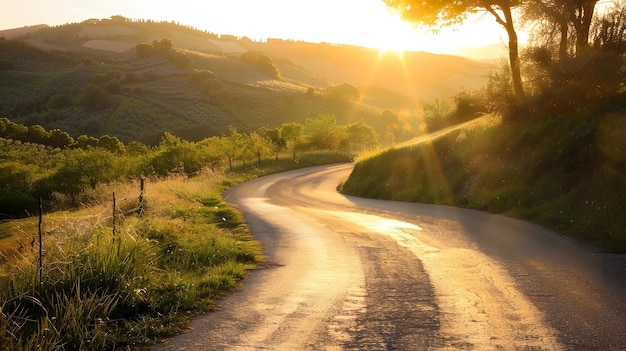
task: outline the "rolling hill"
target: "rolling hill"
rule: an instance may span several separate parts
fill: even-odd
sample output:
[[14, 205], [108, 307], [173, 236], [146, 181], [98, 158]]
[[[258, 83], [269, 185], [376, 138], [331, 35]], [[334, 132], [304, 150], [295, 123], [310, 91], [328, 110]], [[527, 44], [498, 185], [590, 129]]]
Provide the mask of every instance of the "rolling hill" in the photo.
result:
[[[401, 110], [418, 111], [421, 103], [437, 98], [448, 99], [465, 90], [475, 89], [483, 85], [491, 68], [488, 64], [453, 56], [436, 55], [422, 52], [408, 52], [403, 55], [355, 46], [307, 43], [276, 39], [259, 42], [227, 35], [217, 35], [174, 23], [144, 20], [134, 21], [116, 15], [110, 19], [90, 19], [83, 22], [54, 27], [42, 25], [0, 32], [0, 88], [0, 115], [19, 123], [66, 130], [72, 134], [114, 135], [125, 141], [136, 140], [148, 143], [156, 143], [165, 130], [187, 139], [194, 140], [223, 133], [231, 126], [245, 131], [264, 127], [275, 128], [288, 121], [299, 121], [322, 114], [334, 114], [340, 124], [363, 120], [382, 134], [389, 122], [382, 118], [384, 110]], [[361, 94], [361, 101], [336, 101], [325, 98], [326, 88], [345, 83], [358, 87]], [[267, 58], [280, 74], [274, 77], [259, 65], [243, 61], [241, 55], [248, 52], [255, 52]], [[164, 39], [171, 41], [173, 48], [166, 53], [152, 51], [138, 55], [138, 46], [148, 47]], [[105, 91], [106, 98], [99, 104], [86, 102], [86, 86], [95, 86]]]

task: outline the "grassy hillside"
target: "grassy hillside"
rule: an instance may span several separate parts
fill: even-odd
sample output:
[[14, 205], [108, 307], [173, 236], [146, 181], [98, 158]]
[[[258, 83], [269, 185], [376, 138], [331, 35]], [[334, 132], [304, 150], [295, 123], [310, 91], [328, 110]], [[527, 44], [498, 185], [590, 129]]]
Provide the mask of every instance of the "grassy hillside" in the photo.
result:
[[483, 117], [429, 139], [423, 138], [409, 146], [389, 149], [370, 156], [365, 156], [356, 163], [354, 171], [342, 187], [343, 192], [354, 195], [384, 199], [441, 204], [465, 207], [529, 219], [611, 251], [626, 253], [626, 177], [626, 146], [626, 116], [621, 105], [613, 106], [612, 111], [600, 113], [596, 110], [543, 119], [528, 118], [516, 121], [505, 121], [493, 115]]
[[[422, 102], [436, 97], [447, 98], [483, 83], [489, 66], [460, 58], [422, 53], [408, 53], [402, 63], [390, 54], [382, 56], [375, 50], [365, 48], [273, 40], [261, 42], [204, 32], [176, 24], [129, 20], [117, 16], [110, 20], [93, 20], [55, 27], [37, 26], [1, 32], [0, 37], [9, 38], [0, 42], [0, 116], [27, 125], [39, 124], [48, 129], [57, 128], [68, 131], [73, 135], [114, 135], [124, 141], [137, 140], [154, 145], [165, 130], [190, 140], [221, 134], [231, 125], [243, 130], [254, 130], [260, 127], [276, 127], [287, 121], [301, 121], [322, 114], [334, 114], [340, 123], [363, 120], [382, 134], [389, 122], [382, 117], [385, 109], [418, 111]], [[324, 98], [325, 88], [346, 82], [360, 88], [361, 101], [339, 102]], [[274, 78], [256, 65], [241, 61], [240, 55], [249, 51], [256, 51], [268, 56], [281, 75]], [[106, 103], [88, 107], [78, 101], [87, 84], [95, 84], [107, 91]], [[151, 44], [165, 38], [171, 40], [174, 48], [166, 55], [136, 55], [136, 46], [142, 44]], [[194, 71], [211, 71], [212, 76], [209, 82], [194, 82]], [[27, 44], [16, 48], [15, 41]], [[51, 103], [64, 99], [66, 104]]]

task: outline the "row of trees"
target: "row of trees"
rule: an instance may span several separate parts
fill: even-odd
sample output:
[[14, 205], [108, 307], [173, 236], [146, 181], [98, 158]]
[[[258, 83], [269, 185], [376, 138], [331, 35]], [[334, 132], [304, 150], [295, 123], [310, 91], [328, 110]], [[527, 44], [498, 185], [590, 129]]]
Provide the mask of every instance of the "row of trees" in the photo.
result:
[[[472, 14], [482, 12], [492, 15], [507, 33], [508, 39], [510, 74], [514, 96], [519, 99], [525, 96], [528, 88], [532, 89], [538, 87], [535, 83], [539, 80], [543, 86], [560, 87], [570, 84], [576, 84], [578, 89], [583, 88], [587, 91], [594, 91], [599, 82], [602, 88], [596, 95], [602, 98], [615, 93], [620, 85], [600, 83], [603, 77], [615, 82], [615, 76], [621, 71], [626, 40], [625, 19], [625, 8], [622, 1], [617, 1], [600, 16], [596, 14], [597, 0], [467, 0], [453, 1], [383, 0], [389, 8], [395, 9], [402, 18], [419, 25], [433, 28], [460, 24]], [[518, 28], [523, 25], [530, 30], [534, 48], [528, 56], [520, 55], [518, 39]], [[612, 72], [599, 77], [595, 74], [585, 75], [589, 68], [598, 68], [609, 65], [602, 72]], [[531, 64], [529, 77], [524, 82], [523, 57]], [[538, 65], [542, 72], [533, 71]], [[596, 76], [591, 82], [585, 80]]]
[[85, 135], [81, 135], [75, 139], [66, 132], [59, 129], [52, 129], [48, 131], [40, 125], [26, 126], [21, 124], [17, 124], [6, 118], [0, 118], [0, 138], [9, 139], [27, 143], [44, 145], [54, 148], [81, 148], [86, 149], [92, 147], [98, 147], [118, 154], [124, 150], [124, 145], [117, 137], [106, 135], [97, 138]]
[[[104, 136], [99, 138], [80, 136], [71, 143], [67, 142], [61, 146], [37, 144], [36, 139], [11, 139], [0, 136], [0, 213], [20, 216], [36, 208], [36, 199], [41, 197], [60, 207], [74, 206], [78, 204], [85, 191], [100, 184], [117, 180], [143, 176], [165, 176], [171, 173], [180, 173], [192, 175], [204, 168], [233, 170], [235, 163], [245, 166], [257, 165], [261, 158], [277, 158], [280, 153], [288, 150], [295, 158], [300, 151], [333, 150], [348, 153], [355, 153], [378, 145], [378, 135], [371, 127], [361, 122], [341, 126], [337, 124], [334, 116], [322, 116], [308, 119], [303, 123], [287, 123], [276, 129], [264, 129], [254, 132], [240, 132], [233, 128], [224, 136], [207, 138], [197, 142], [187, 141], [166, 132], [158, 146], [150, 147], [134, 141], [125, 145], [114, 137]], [[5, 136], [19, 136], [6, 132], [16, 126], [26, 133], [22, 136], [30, 137], [29, 130], [37, 130], [42, 136], [47, 132], [40, 127], [26, 127], [13, 124], [2, 118], [0, 126], [10, 126], [4, 129]]]

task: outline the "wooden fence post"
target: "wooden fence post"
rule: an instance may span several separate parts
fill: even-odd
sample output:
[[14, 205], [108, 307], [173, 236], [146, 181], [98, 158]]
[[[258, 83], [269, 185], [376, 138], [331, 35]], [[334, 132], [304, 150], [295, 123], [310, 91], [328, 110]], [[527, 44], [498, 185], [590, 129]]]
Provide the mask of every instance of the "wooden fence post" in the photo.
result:
[[143, 215], [144, 211], [144, 197], [145, 183], [145, 179], [143, 176], [140, 181], [140, 185], [139, 202], [139, 208], [138, 215], [141, 216]]
[[39, 279], [40, 287], [43, 283], [43, 232], [42, 228], [43, 212], [42, 200], [40, 196], [39, 201], [39, 219], [38, 226], [39, 248], [39, 256], [38, 254], [39, 264], [38, 271], [39, 275]]
[[112, 233], [115, 238], [116, 226], [116, 201], [115, 192], [113, 192], [113, 201], [112, 220]]

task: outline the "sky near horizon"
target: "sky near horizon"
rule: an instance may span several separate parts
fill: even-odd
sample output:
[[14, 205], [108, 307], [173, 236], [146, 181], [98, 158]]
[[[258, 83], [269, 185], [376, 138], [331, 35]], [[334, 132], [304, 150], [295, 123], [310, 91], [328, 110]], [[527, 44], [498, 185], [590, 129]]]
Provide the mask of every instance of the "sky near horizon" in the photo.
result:
[[314, 1], [292, 0], [178, 0], [174, 1], [120, 0], [0, 0], [3, 10], [0, 14], [0, 30], [41, 24], [56, 25], [79, 22], [92, 18], [102, 19], [117, 15], [135, 19], [147, 19], [159, 21], [172, 21], [217, 34], [227, 34], [259, 40], [274, 38], [300, 40], [315, 43], [321, 42], [356, 45], [384, 49], [423, 51], [447, 54], [453, 54], [464, 48], [500, 44], [504, 47], [506, 40], [505, 32], [489, 15], [479, 16], [454, 29], [444, 29], [438, 35], [428, 33], [423, 29], [416, 29], [410, 24], [402, 21], [389, 11], [381, 0], [320, 0]]

